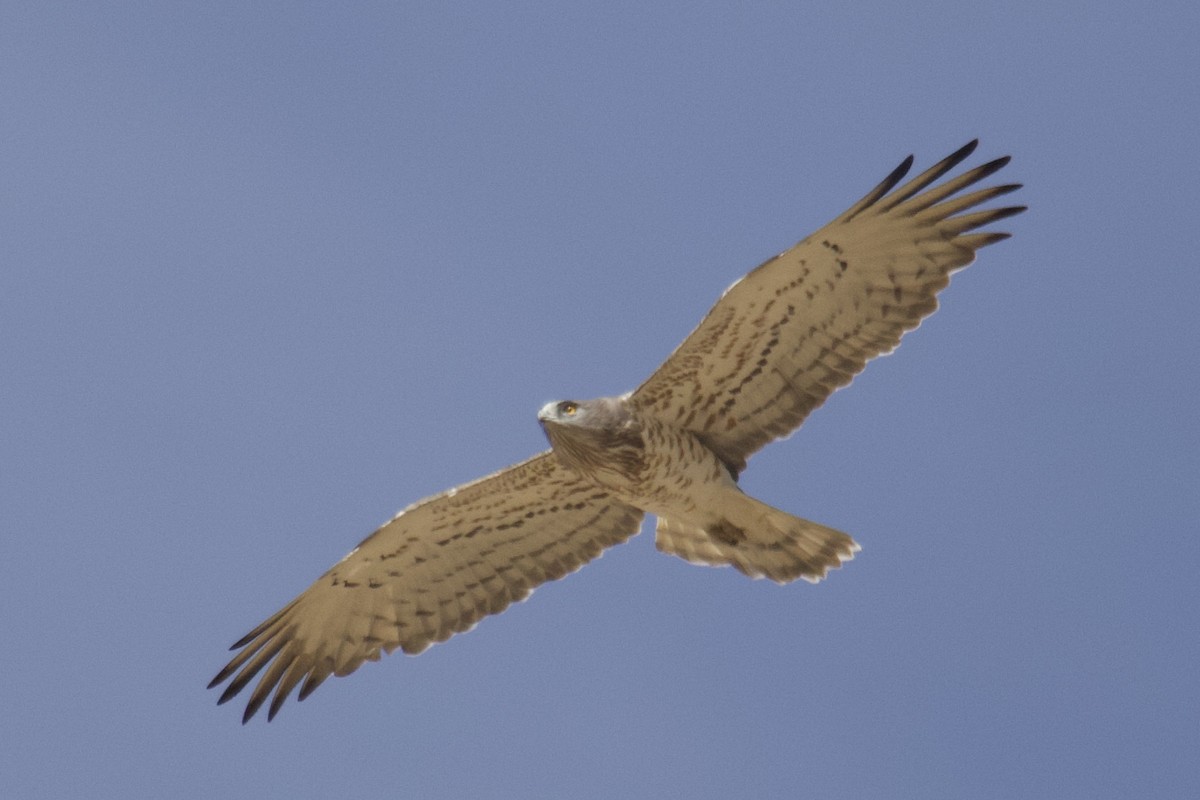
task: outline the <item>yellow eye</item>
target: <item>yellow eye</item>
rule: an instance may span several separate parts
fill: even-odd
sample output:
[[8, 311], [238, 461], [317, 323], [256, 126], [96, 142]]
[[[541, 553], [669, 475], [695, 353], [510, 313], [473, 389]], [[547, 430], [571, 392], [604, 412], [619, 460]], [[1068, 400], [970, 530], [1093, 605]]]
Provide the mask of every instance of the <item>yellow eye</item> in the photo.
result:
[[563, 402], [560, 407], [560, 412], [565, 416], [574, 416], [578, 410], [578, 404], [571, 402]]

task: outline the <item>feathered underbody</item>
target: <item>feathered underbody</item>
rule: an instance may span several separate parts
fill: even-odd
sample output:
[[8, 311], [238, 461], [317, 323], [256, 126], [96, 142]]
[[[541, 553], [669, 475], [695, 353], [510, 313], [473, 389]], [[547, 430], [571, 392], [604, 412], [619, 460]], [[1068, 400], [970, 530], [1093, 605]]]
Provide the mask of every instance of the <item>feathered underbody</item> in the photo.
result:
[[657, 547], [696, 563], [733, 566], [751, 577], [767, 577], [782, 583], [802, 577], [815, 583], [858, 551], [858, 545], [846, 534], [772, 508], [744, 494], [737, 484], [737, 470], [721, 460], [695, 433], [643, 413], [624, 396], [583, 401], [564, 401], [547, 404], [537, 416], [560, 463], [626, 504], [657, 516]]
[[999, 158], [942, 180], [974, 151], [974, 141], [903, 184], [911, 156], [875, 188], [828, 224], [736, 281], [668, 359], [635, 391], [617, 398], [549, 404], [539, 415], [553, 450], [413, 504], [368, 537], [303, 592], [232, 645], [236, 652], [209, 687], [229, 681], [218, 702], [227, 702], [258, 677], [242, 717], [245, 722], [268, 701], [271, 719], [294, 690], [302, 701], [331, 675], [343, 676], [397, 648], [412, 654], [463, 631], [525, 597], [539, 584], [562, 577], [638, 531], [646, 511], [657, 515], [656, 542], [659, 549], [701, 564], [731, 565], [745, 574], [786, 582], [800, 577], [816, 581], [858, 550], [850, 536], [761, 504], [738, 489], [737, 478], [755, 451], [796, 429], [813, 410], [934, 311], [952, 272], [969, 264], [979, 249], [1009, 236], [979, 228], [1025, 210], [1019, 206], [978, 209], [983, 204], [1020, 188], [1016, 183], [976, 187], [1009, 161]]

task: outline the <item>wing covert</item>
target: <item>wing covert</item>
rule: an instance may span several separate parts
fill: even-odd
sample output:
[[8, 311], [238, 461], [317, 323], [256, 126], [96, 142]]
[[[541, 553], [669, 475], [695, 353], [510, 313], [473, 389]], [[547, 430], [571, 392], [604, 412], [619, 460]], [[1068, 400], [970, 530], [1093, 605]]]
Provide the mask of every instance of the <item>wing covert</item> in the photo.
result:
[[561, 467], [551, 453], [547, 452], [479, 480], [413, 504], [367, 538], [289, 604], [248, 633], [230, 649], [240, 650], [209, 684], [211, 688], [233, 677], [218, 701], [227, 702], [265, 669], [250, 697], [242, 722], [248, 721], [274, 692], [268, 716], [272, 719], [297, 685], [301, 701], [330, 675], [343, 676], [399, 647], [411, 655], [472, 627], [479, 620], [527, 597], [538, 584], [562, 577], [638, 531], [643, 512], [618, 502]]

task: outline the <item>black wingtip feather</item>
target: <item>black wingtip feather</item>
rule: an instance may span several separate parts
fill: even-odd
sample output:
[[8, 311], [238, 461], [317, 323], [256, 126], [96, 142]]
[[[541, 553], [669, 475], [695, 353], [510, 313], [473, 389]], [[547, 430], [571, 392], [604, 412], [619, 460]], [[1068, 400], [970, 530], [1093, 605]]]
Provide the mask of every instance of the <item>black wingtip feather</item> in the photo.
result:
[[910, 154], [870, 193], [857, 204], [864, 208], [868, 207], [891, 191], [909, 172], [915, 162], [915, 156]]
[[977, 138], [974, 138], [950, 155], [948, 160], [952, 160], [956, 163], [960, 162], [971, 155], [976, 149], [981, 141]]
[[905, 176], [913, 166], [915, 159], [914, 155], [910, 154], [882, 181], [865, 196], [853, 205], [839, 217], [838, 221], [845, 222], [850, 220], [864, 210], [872, 206], [891, 191]]
[[975, 181], [981, 180], [991, 175], [1006, 166], [1011, 160], [1011, 156], [1006, 155], [995, 159], [976, 168], [972, 172]]
[[983, 233], [975, 233], [962, 235], [957, 238], [958, 242], [972, 250], [978, 250], [982, 248], [996, 243], [1011, 238], [1012, 234], [1007, 232], [987, 232]]
[[980, 212], [976, 215], [979, 221], [967, 230], [969, 230], [1020, 214], [1027, 210], [1027, 206], [1009, 206]]
[[255, 715], [266, 699], [267, 693], [256, 693], [249, 701], [243, 713], [242, 719], [243, 725], [247, 722]]
[[301, 687], [297, 695], [297, 701], [299, 702], [304, 700], [323, 683], [330, 673], [319, 674], [315, 670], [309, 673]]
[[240, 692], [244, 685], [244, 682], [239, 682], [235, 681], [225, 688], [218, 700], [218, 705], [224, 704], [230, 700]]
[[911, 169], [915, 161], [915, 154], [909, 154], [885, 179], [880, 186], [884, 195], [893, 188]]
[[993, 218], [996, 220], [1007, 218], [1022, 213], [1028, 209], [1028, 207], [1024, 205], [1016, 206], [1006, 207], [998, 210], [997, 215]]

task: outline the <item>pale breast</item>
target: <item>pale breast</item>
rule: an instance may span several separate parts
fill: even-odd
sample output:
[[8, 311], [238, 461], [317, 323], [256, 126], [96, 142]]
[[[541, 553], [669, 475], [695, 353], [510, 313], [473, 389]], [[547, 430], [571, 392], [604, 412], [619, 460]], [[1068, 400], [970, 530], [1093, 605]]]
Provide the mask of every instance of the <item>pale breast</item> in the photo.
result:
[[644, 459], [637, 481], [619, 490], [615, 486], [612, 490], [626, 502], [660, 516], [690, 511], [700, 505], [707, 505], [706, 498], [710, 497], [714, 488], [735, 487], [735, 481], [726, 467], [694, 434], [654, 419], [642, 419]]

